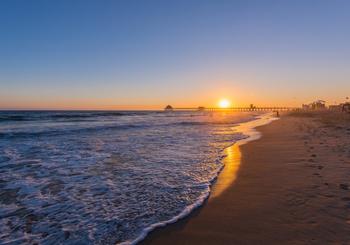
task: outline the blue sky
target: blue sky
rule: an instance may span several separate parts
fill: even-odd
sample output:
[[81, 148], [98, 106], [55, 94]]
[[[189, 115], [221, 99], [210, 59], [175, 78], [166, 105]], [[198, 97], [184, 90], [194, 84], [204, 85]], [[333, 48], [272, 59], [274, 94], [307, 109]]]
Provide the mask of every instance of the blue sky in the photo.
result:
[[260, 105], [296, 105], [318, 98], [326, 100], [330, 103], [343, 101], [350, 91], [349, 73], [350, 57], [350, 1], [307, 1], [219, 1], [79, 1], [2, 0], [0, 4], [0, 108], [77, 109], [159, 108], [166, 104], [183, 105], [213, 105], [221, 98], [226, 97], [238, 106], [253, 103]]

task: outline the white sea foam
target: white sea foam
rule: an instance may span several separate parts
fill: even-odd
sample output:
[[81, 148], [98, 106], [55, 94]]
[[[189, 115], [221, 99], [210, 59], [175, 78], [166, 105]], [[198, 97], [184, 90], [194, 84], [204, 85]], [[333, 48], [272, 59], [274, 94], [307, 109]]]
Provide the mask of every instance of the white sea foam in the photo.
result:
[[65, 243], [106, 244], [126, 243], [133, 244], [143, 239], [147, 233], [157, 227], [171, 223], [187, 215], [195, 208], [201, 205], [209, 195], [211, 184], [222, 168], [223, 150], [245, 136], [235, 130], [234, 126], [241, 122], [252, 120], [257, 116], [250, 113], [165, 113], [161, 112], [137, 113], [60, 112], [32, 112], [25, 115], [0, 111], [0, 243], [7, 243], [11, 241], [47, 244], [54, 242]]
[[[205, 193], [196, 200], [196, 202], [188, 206], [179, 214], [166, 221], [156, 223], [149, 226], [145, 228], [141, 234], [135, 239], [131, 241], [127, 241], [117, 244], [124, 245], [133, 245], [138, 243], [145, 239], [149, 233], [157, 228], [166, 226], [166, 225], [174, 223], [181, 219], [182, 219], [189, 215], [193, 210], [202, 206], [209, 196], [211, 189], [211, 185], [213, 184], [224, 167], [224, 165], [222, 165], [217, 172], [213, 177], [208, 183], [207, 188], [207, 192]], [[273, 121], [279, 118], [273, 117], [270, 113], [263, 115], [255, 120], [243, 123], [237, 126], [236, 127], [237, 132], [244, 132], [245, 137], [244, 137], [232, 144], [237, 144], [241, 145], [258, 139], [261, 137], [261, 133], [254, 128], [268, 124]]]

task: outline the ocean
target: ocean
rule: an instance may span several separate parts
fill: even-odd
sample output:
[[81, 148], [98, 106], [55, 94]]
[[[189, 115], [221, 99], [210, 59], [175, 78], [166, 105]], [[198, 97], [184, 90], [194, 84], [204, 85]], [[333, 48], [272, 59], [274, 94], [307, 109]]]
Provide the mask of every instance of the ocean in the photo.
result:
[[175, 221], [188, 213], [201, 204], [208, 197], [211, 184], [223, 166], [224, 149], [246, 136], [236, 130], [237, 124], [258, 119], [260, 114], [255, 113], [195, 112], [134, 111], [1, 111], [0, 116], [0, 244], [55, 244], [59, 243], [72, 244], [102, 244], [135, 243], [144, 237], [146, 233], [156, 227]]

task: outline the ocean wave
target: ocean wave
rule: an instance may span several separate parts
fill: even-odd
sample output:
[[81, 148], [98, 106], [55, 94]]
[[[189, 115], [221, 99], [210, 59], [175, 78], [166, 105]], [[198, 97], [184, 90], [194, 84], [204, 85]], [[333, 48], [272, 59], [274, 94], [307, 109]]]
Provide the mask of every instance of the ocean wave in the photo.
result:
[[21, 121], [32, 120], [32, 119], [25, 116], [19, 115], [0, 115], [0, 122], [13, 121]]
[[77, 134], [94, 132], [112, 130], [126, 130], [131, 129], [144, 128], [148, 126], [149, 125], [140, 125], [131, 124], [127, 125], [120, 125], [102, 126], [90, 127], [86, 128], [66, 129], [52, 129], [44, 130], [36, 132], [25, 131], [13, 132], [14, 131], [8, 132], [0, 132], [0, 139], [8, 139], [21, 138], [36, 137], [51, 136], [55, 136], [71, 134]]
[[[149, 233], [156, 229], [176, 222], [186, 217], [196, 209], [201, 207], [208, 198], [210, 194], [212, 184], [215, 182], [218, 176], [224, 167], [223, 163], [217, 170], [217, 171], [212, 177], [206, 184], [201, 185], [205, 187], [205, 191], [199, 196], [195, 202], [187, 206], [178, 214], [174, 216], [167, 220], [155, 223], [143, 229], [142, 231], [135, 239], [126, 241], [117, 244], [122, 245], [134, 245], [144, 240]], [[221, 156], [216, 159], [221, 161], [224, 156]]]
[[93, 118], [98, 119], [101, 117], [109, 117], [132, 116], [139, 116], [146, 115], [150, 113], [155, 113], [151, 112], [143, 111], [145, 112], [129, 111], [93, 111], [95, 112], [87, 111], [81, 111], [77, 112], [71, 111], [64, 112], [46, 111], [22, 111], [24, 112], [18, 111], [0, 111], [0, 122], [9, 122], [13, 121], [16, 122], [27, 121], [50, 120], [69, 120], [86, 119]]
[[90, 123], [46, 123], [38, 122], [9, 125], [7, 129], [18, 130], [11, 132], [1, 131], [0, 156], [0, 192], [7, 197], [5, 203], [0, 204], [0, 216], [5, 216], [0, 221], [0, 243], [15, 241], [43, 244], [58, 243], [110, 244], [123, 243], [135, 243], [143, 238], [150, 230], [173, 222], [187, 215], [195, 208], [201, 206], [209, 194], [211, 185], [223, 166], [224, 149], [244, 137], [232, 127], [233, 123], [253, 118], [251, 116], [238, 119], [235, 115], [217, 116], [214, 121], [210, 116], [190, 116], [178, 112], [177, 117], [168, 117], [163, 114], [151, 113], [132, 117], [123, 117], [116, 121], [102, 120]]
[[236, 123], [228, 122], [224, 122], [214, 121], [204, 122], [188, 121], [184, 121], [180, 122], [172, 123], [171, 125], [188, 126], [199, 126], [216, 125], [231, 125]]
[[[161, 127], [182, 127], [205, 126], [218, 126], [222, 125], [229, 126], [233, 126], [238, 123], [233, 122], [223, 121], [184, 121], [166, 122], [162, 123], [162, 118], [154, 122], [146, 124], [141, 120], [140, 122], [132, 121], [128, 124], [113, 124], [118, 121], [109, 120], [108, 123], [102, 125], [90, 126], [93, 124], [85, 124], [89, 122], [84, 120], [84, 124], [79, 124], [81, 122], [79, 119], [81, 115], [69, 115], [69, 123], [73, 123], [71, 128], [62, 127], [58, 126], [48, 126], [38, 129], [34, 130], [30, 127], [22, 129], [11, 129], [6, 131], [0, 132], [0, 139], [10, 138], [8, 139], [31, 137], [54, 136], [69, 134], [74, 134], [94, 132], [102, 131], [107, 130], [117, 130], [140, 129], [150, 127], [160, 128]], [[54, 118], [60, 119], [65, 118], [65, 115], [62, 115], [50, 115], [50, 118]], [[103, 113], [96, 113], [93, 120], [90, 122], [98, 122], [98, 119], [96, 119], [96, 115], [106, 115]], [[80, 118], [89, 118], [94, 116], [87, 116], [84, 115]], [[57, 120], [54, 122], [58, 123], [67, 121], [61, 121]], [[27, 116], [23, 121], [29, 120]], [[116, 116], [120, 113], [112, 114], [112, 115]], [[14, 117], [13, 120], [17, 119], [17, 117]], [[127, 115], [132, 115], [130, 114], [124, 114]]]

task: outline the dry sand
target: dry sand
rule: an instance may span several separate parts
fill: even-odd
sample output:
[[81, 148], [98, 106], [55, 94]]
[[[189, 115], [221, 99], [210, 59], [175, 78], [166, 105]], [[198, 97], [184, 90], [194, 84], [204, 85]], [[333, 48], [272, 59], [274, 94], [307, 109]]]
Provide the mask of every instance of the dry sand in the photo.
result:
[[235, 181], [225, 181], [230, 175], [230, 161], [226, 161], [226, 166], [220, 175], [217, 184], [226, 182], [231, 184], [219, 195], [215, 195], [216, 189], [223, 189], [214, 187], [212, 195], [203, 207], [198, 209], [190, 216], [174, 224], [156, 230], [147, 237], [143, 244], [350, 244], [350, 119], [348, 115], [333, 113], [296, 113], [284, 116], [279, 120], [257, 129], [262, 132], [263, 138], [240, 147], [242, 155], [241, 164]]

